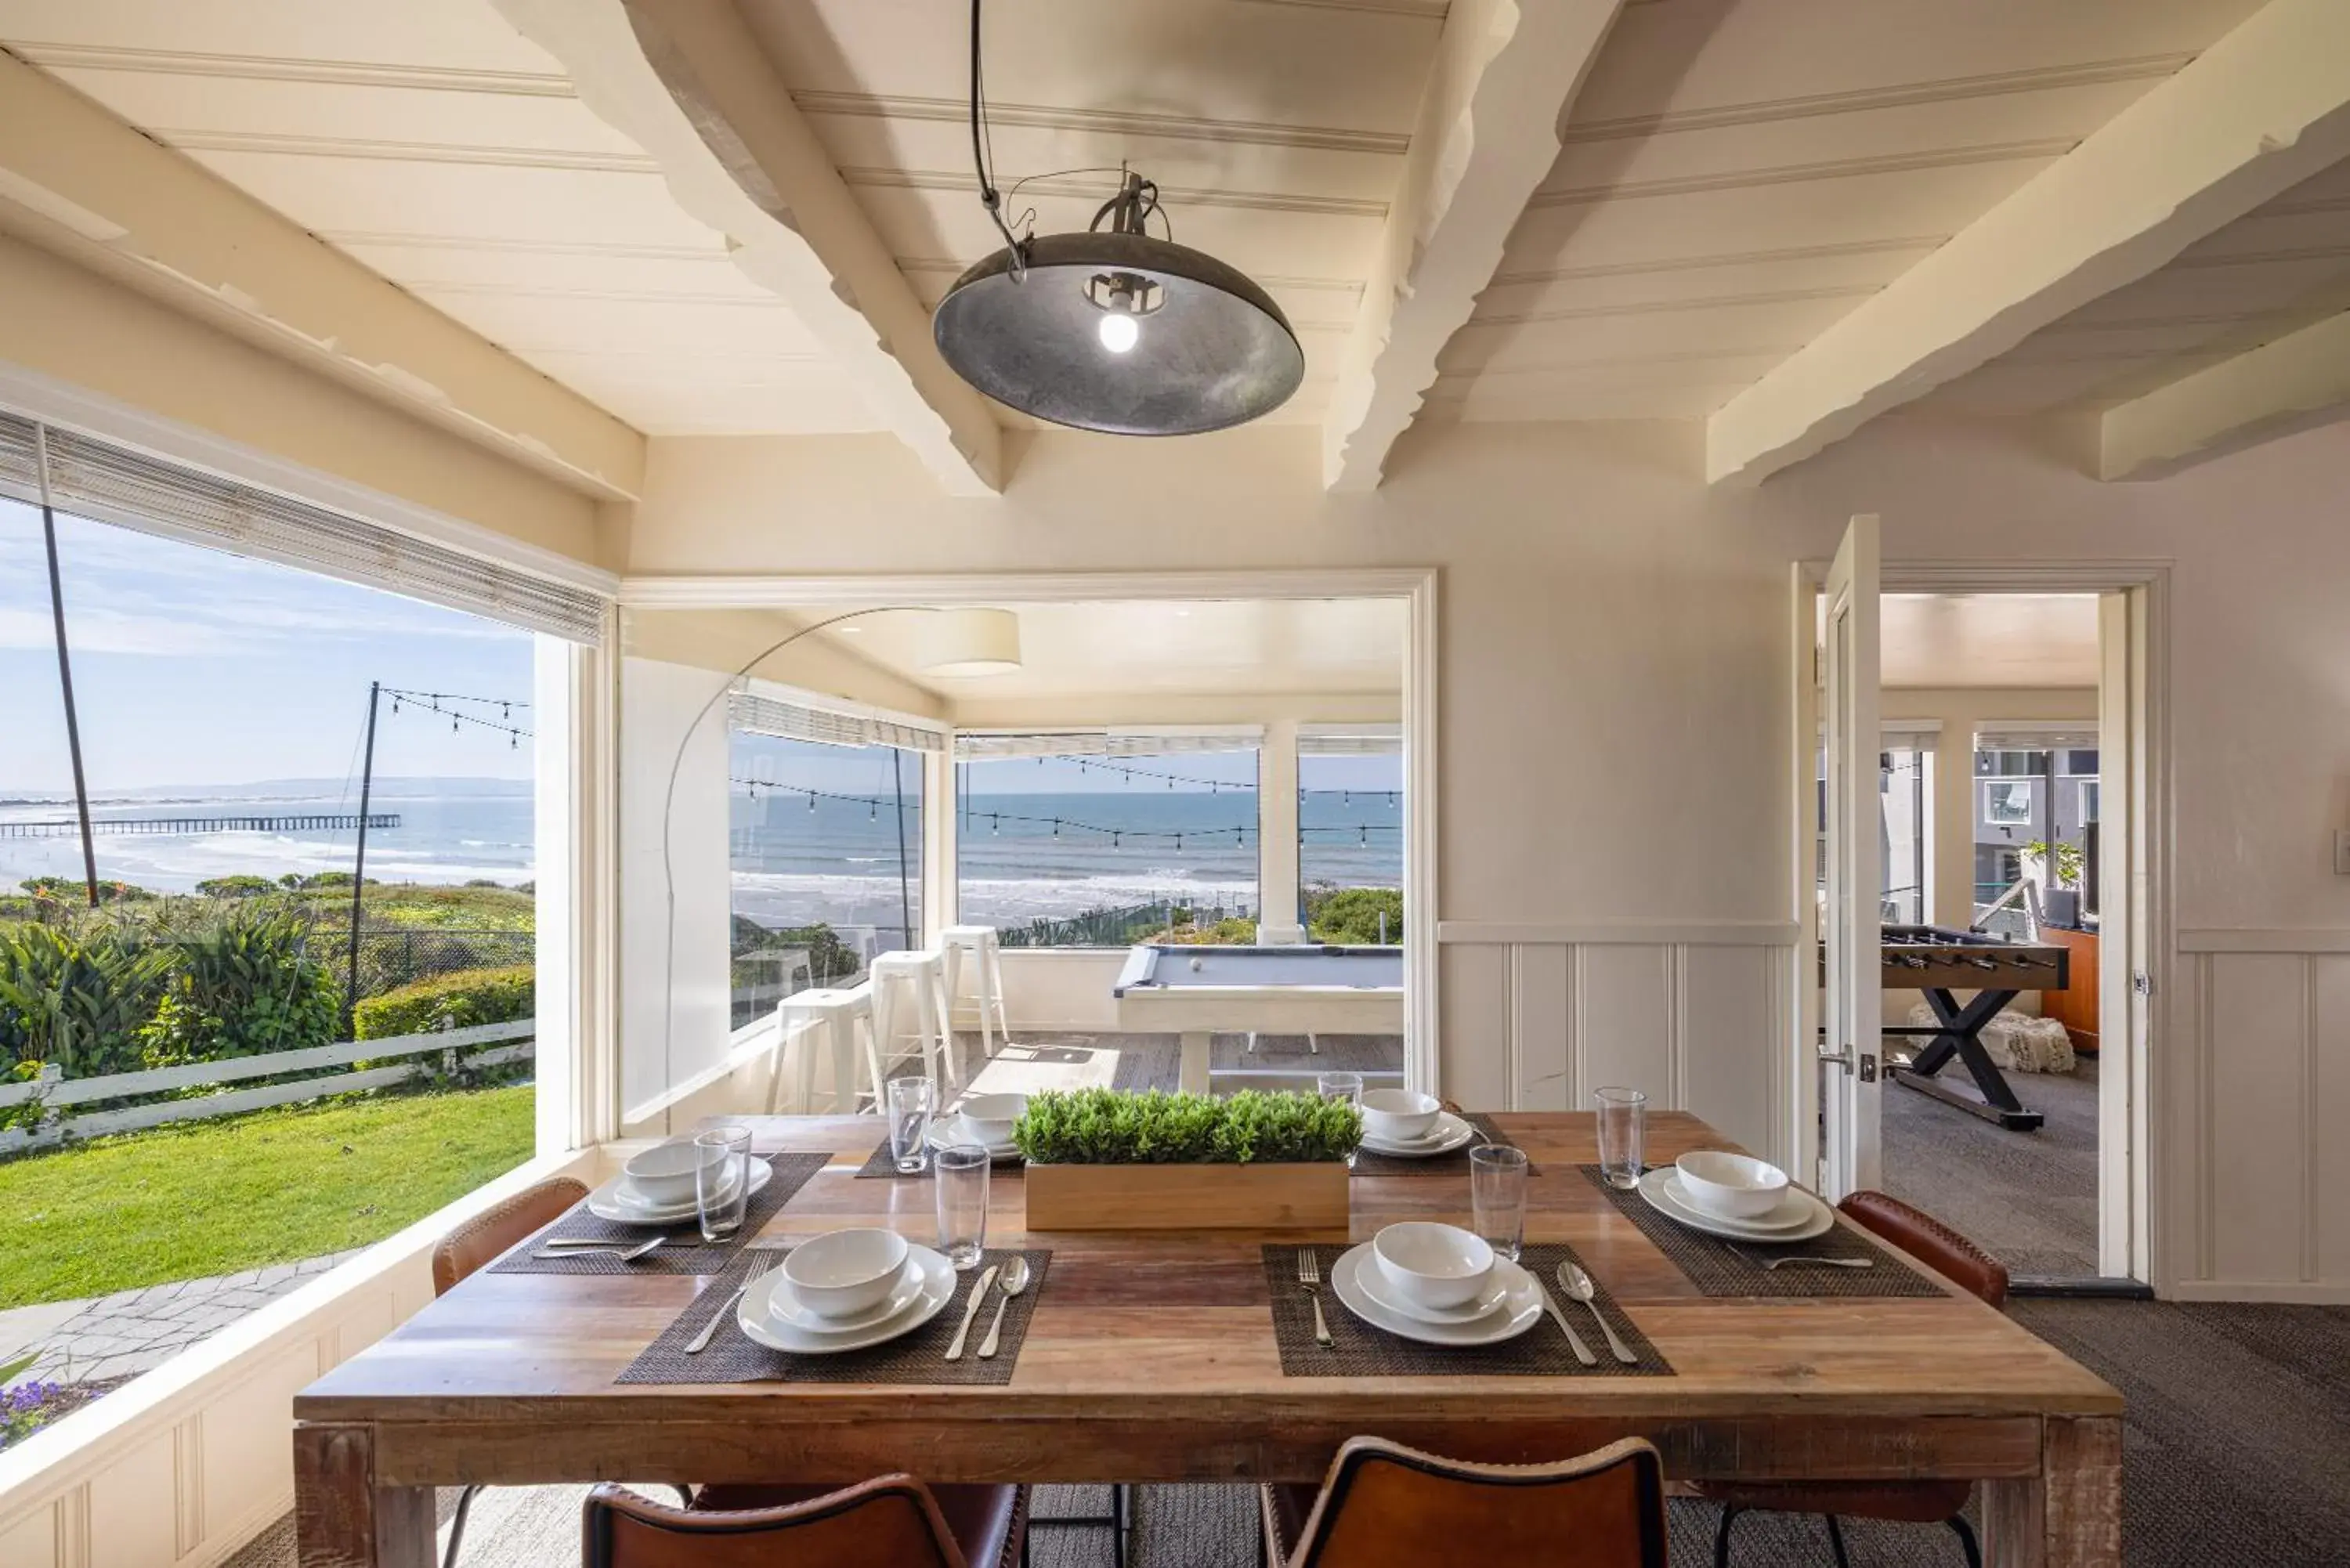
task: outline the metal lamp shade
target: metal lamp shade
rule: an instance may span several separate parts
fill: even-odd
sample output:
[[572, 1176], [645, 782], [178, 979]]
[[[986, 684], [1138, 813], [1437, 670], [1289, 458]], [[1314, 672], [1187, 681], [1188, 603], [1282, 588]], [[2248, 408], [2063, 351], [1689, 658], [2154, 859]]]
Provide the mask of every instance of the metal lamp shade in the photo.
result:
[[[1015, 410], [1065, 426], [1130, 436], [1201, 433], [1244, 423], [1275, 410], [1297, 389], [1304, 372], [1303, 350], [1279, 306], [1247, 276], [1200, 251], [1133, 233], [1081, 232], [1042, 236], [1030, 243], [1024, 275], [1015, 278], [1011, 250], [1000, 251], [964, 272], [935, 310], [934, 337], [944, 358], [968, 382]], [[1132, 348], [1118, 354], [1105, 348], [1098, 332], [1105, 312], [1087, 296], [1088, 280], [1106, 272], [1141, 275], [1164, 291], [1159, 308], [1136, 318], [1139, 333]]]

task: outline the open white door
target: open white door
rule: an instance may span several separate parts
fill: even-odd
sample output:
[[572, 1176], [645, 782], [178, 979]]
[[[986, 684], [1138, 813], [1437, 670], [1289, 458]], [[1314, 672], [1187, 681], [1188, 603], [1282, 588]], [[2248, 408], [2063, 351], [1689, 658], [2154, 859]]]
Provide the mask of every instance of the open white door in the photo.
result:
[[1825, 898], [1820, 938], [1824, 951], [1822, 1179], [1831, 1202], [1856, 1189], [1877, 1186], [1880, 1179], [1881, 918], [1878, 542], [1878, 519], [1866, 514], [1853, 516], [1825, 583], [1820, 690], [1825, 774]]

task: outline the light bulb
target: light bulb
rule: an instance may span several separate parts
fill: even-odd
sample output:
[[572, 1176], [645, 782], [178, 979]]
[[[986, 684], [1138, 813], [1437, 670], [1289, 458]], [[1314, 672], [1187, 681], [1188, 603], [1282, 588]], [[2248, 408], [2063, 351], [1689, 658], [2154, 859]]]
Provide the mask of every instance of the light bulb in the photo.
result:
[[1098, 325], [1098, 334], [1103, 348], [1113, 354], [1127, 354], [1136, 344], [1139, 336], [1139, 325], [1135, 317], [1122, 311], [1112, 310], [1103, 313]]

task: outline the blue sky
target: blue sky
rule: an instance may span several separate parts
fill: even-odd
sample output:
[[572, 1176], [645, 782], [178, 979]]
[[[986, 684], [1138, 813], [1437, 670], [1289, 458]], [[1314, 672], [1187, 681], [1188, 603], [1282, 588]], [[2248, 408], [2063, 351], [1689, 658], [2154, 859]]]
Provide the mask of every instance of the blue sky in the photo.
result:
[[[486, 620], [299, 571], [62, 515], [57, 519], [63, 584], [86, 767], [93, 794], [164, 785], [237, 784], [291, 778], [341, 780], [356, 771], [369, 683], [528, 701], [532, 692], [533, 638]], [[71, 792], [38, 509], [0, 499], [0, 797]], [[530, 745], [469, 725], [452, 735], [448, 722], [406, 708], [395, 718], [387, 704], [377, 739], [379, 775], [530, 778]], [[529, 729], [527, 707], [515, 708], [517, 727]]]

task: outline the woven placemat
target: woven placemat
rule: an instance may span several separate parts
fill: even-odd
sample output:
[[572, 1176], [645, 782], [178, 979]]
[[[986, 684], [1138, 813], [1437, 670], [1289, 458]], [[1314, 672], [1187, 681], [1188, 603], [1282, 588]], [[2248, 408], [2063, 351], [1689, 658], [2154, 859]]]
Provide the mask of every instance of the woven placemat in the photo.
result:
[[[765, 1157], [775, 1174], [765, 1187], [747, 1199], [744, 1221], [733, 1239], [718, 1243], [703, 1243], [693, 1217], [664, 1227], [618, 1224], [592, 1215], [584, 1200], [491, 1268], [493, 1272], [583, 1275], [650, 1273], [702, 1275], [719, 1273], [807, 1181], [829, 1162], [829, 1155], [801, 1153]], [[624, 1246], [640, 1243], [658, 1230], [673, 1239], [645, 1257], [626, 1263], [611, 1253], [576, 1258], [541, 1258], [536, 1250], [551, 1239], [588, 1239]]]
[[[1582, 1173], [1708, 1297], [1845, 1298], [1931, 1297], [1945, 1294], [1944, 1289], [1853, 1228], [1839, 1225], [1815, 1238], [1795, 1244], [1744, 1244], [1706, 1234], [1670, 1220], [1636, 1191], [1608, 1185], [1597, 1166], [1581, 1166]], [[1871, 1269], [1791, 1266], [1772, 1270], [1764, 1266], [1772, 1257], [1794, 1255], [1870, 1260]]]
[[[885, 1137], [856, 1174], [856, 1179], [881, 1179], [912, 1180], [927, 1179], [931, 1176], [936, 1151], [931, 1150], [931, 1158], [926, 1160], [921, 1169], [912, 1172], [901, 1172], [897, 1168], [889, 1140]], [[1017, 1156], [993, 1160], [993, 1168], [997, 1170], [1018, 1169], [1025, 1164]]]
[[1673, 1368], [1601, 1285], [1595, 1300], [1638, 1360], [1630, 1365], [1616, 1362], [1588, 1308], [1558, 1293], [1555, 1275], [1561, 1262], [1581, 1259], [1564, 1242], [1524, 1246], [1519, 1262], [1551, 1293], [1597, 1360], [1588, 1367], [1578, 1362], [1555, 1324], [1546, 1316], [1525, 1333], [1501, 1345], [1469, 1347], [1435, 1346], [1404, 1339], [1359, 1319], [1340, 1302], [1329, 1282], [1336, 1262], [1350, 1249], [1340, 1243], [1315, 1246], [1324, 1282], [1317, 1292], [1334, 1345], [1324, 1348], [1315, 1339], [1312, 1304], [1297, 1279], [1299, 1247], [1266, 1245], [1261, 1250], [1271, 1296], [1274, 1331], [1284, 1376], [1670, 1376]]
[[[1516, 1147], [1485, 1113], [1467, 1113], [1465, 1118], [1481, 1136], [1446, 1154], [1419, 1158], [1401, 1158], [1380, 1154], [1364, 1147], [1357, 1150], [1352, 1170], [1353, 1176], [1465, 1176], [1470, 1172], [1470, 1150], [1483, 1144]], [[1537, 1168], [1529, 1161], [1528, 1175], [1536, 1174]]]
[[[972, 1325], [962, 1359], [951, 1363], [942, 1359], [962, 1322], [970, 1296], [986, 1266], [1001, 1267], [1015, 1254], [1010, 1250], [988, 1250], [977, 1268], [958, 1274], [954, 1296], [929, 1324], [901, 1338], [867, 1349], [831, 1355], [794, 1355], [761, 1345], [743, 1334], [733, 1308], [736, 1289], [782, 1263], [781, 1249], [760, 1249], [744, 1253], [703, 1289], [679, 1317], [615, 1379], [620, 1384], [676, 1384], [762, 1382], [998, 1386], [1010, 1381], [1048, 1270], [1050, 1250], [1025, 1250], [1031, 1278], [1024, 1293], [1008, 1300], [997, 1356], [983, 1361], [975, 1355], [1003, 1294], [993, 1289]], [[688, 1356], [683, 1349], [715, 1315], [723, 1317], [702, 1353]]]

